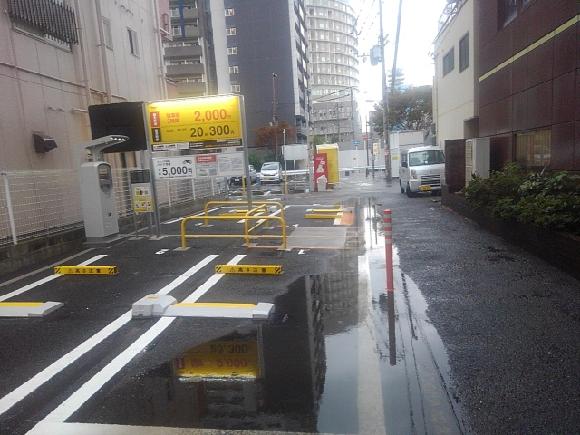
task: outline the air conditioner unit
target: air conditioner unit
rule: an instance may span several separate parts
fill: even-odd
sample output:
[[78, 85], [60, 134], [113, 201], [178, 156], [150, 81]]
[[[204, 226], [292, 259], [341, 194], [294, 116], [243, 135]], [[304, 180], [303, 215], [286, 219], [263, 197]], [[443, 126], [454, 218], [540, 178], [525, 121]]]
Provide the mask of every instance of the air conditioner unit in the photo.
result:
[[489, 138], [478, 138], [466, 140], [465, 159], [465, 180], [467, 186], [474, 174], [482, 178], [488, 178], [490, 169], [490, 142]]

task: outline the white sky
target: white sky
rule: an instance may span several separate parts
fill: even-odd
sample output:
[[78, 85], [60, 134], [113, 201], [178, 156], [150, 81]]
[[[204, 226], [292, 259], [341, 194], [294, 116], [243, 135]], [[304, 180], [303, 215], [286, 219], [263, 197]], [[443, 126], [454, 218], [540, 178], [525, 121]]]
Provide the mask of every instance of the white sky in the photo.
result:
[[[432, 84], [434, 72], [433, 61], [430, 54], [433, 50], [432, 43], [438, 31], [438, 20], [447, 0], [403, 0], [402, 20], [397, 67], [403, 70], [406, 84], [415, 86]], [[359, 55], [368, 54], [372, 46], [378, 43], [379, 27], [379, 0], [351, 0], [351, 4], [358, 16], [359, 46]], [[378, 102], [381, 98], [381, 65], [372, 66], [368, 58], [363, 61], [361, 57], [359, 65], [359, 76], [360, 82], [359, 105], [360, 112], [363, 122], [375, 103], [369, 101]], [[384, 33], [388, 35], [388, 43], [385, 48], [387, 77], [392, 68], [396, 30], [396, 23], [399, 0], [383, 0]]]

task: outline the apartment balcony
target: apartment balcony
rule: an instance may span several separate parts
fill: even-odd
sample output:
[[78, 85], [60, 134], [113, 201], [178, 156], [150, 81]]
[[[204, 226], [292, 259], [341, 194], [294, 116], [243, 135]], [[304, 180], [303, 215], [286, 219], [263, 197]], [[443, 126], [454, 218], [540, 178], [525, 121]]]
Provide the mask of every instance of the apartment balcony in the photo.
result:
[[177, 91], [179, 95], [184, 97], [189, 96], [198, 96], [206, 94], [206, 83], [202, 82], [191, 82], [187, 83], [184, 82], [176, 84]]
[[198, 45], [191, 45], [193, 46], [169, 47], [165, 47], [165, 58], [187, 58], [197, 56], [202, 56], [202, 47]]
[[195, 8], [191, 9], [184, 9], [183, 12], [183, 16], [184, 20], [196, 19], [199, 18], [199, 9]]
[[171, 65], [167, 65], [167, 74], [169, 77], [174, 76], [191, 76], [195, 75], [204, 74], [205, 71], [204, 64], [200, 63], [194, 63], [192, 64], [185, 64]]

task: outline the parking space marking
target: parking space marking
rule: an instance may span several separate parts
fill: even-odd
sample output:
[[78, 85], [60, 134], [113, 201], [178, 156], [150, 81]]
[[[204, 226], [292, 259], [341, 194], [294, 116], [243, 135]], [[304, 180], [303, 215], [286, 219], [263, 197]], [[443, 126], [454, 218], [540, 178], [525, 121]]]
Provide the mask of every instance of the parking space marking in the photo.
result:
[[[260, 216], [264, 214], [264, 212], [259, 212], [252, 215], [253, 216]], [[239, 224], [244, 224], [245, 220], [246, 219], [242, 219], [236, 222]]]
[[162, 255], [168, 252], [170, 250], [168, 249], [162, 249], [154, 253], [157, 255]]
[[0, 287], [9, 285], [23, 279], [41, 272], [51, 269], [55, 266], [69, 261], [77, 257], [85, 254], [89, 252], [94, 250], [94, 248], [89, 248], [78, 253], [67, 257], [57, 262], [47, 266], [38, 269], [23, 275], [21, 275], [7, 281], [0, 283]]
[[[116, 332], [131, 320], [131, 311], [128, 311], [109, 324], [69, 352], [50, 365], [17, 388], [0, 399], [0, 416], [4, 413], [66, 368], [107, 338]], [[181, 284], [215, 259], [218, 255], [209, 255], [165, 286], [156, 294], [167, 294], [172, 290]]]
[[[163, 222], [162, 223], [162, 224], [167, 225], [174, 223], [179, 222], [184, 219], [184, 217], [181, 217], [173, 219]], [[203, 211], [195, 214], [192, 216], [200, 216], [205, 214], [205, 211]], [[219, 210], [219, 208], [208, 209], [208, 214], [214, 211]]]
[[[122, 352], [65, 400], [54, 410], [43, 419], [39, 424], [49, 421], [64, 422], [69, 418], [86, 402], [130, 362], [135, 356], [141, 352], [166, 329], [171, 325], [176, 318], [174, 317], [164, 317], [159, 320], [126, 349]], [[201, 286], [182, 302], [195, 302], [220, 280], [225, 275], [219, 274], [214, 274]], [[237, 255], [226, 264], [236, 264], [243, 259], [246, 255]]]
[[[44, 284], [62, 276], [58, 274], [53, 274], [46, 277], [24, 286], [18, 289], [4, 295], [0, 296], [0, 302], [2, 302], [13, 297], [24, 293], [34, 288]], [[79, 266], [85, 266], [93, 263], [107, 256], [108, 255], [96, 255], [83, 262], [80, 263]]]

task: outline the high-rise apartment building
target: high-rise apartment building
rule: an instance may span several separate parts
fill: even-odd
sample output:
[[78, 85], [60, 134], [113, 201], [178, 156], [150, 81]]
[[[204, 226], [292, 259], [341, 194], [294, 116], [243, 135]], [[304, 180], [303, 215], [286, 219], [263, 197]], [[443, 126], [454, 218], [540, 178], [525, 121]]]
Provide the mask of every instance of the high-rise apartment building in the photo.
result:
[[306, 143], [309, 114], [308, 75], [307, 68], [308, 58], [304, 0], [224, 0], [226, 23], [228, 70], [230, 76], [232, 92], [243, 94], [245, 98], [249, 143], [252, 147], [256, 142], [256, 132], [259, 128], [286, 122], [292, 127], [287, 136], [287, 142]]
[[228, 66], [215, 60], [226, 49], [225, 42], [225, 18], [221, 1], [197, 0], [170, 0], [170, 19], [172, 40], [166, 43], [164, 56], [167, 68], [167, 79], [174, 84], [172, 97], [197, 96], [229, 92], [228, 76], [219, 72]]
[[311, 59], [310, 69], [311, 75], [312, 107], [311, 118], [313, 135], [318, 141], [339, 142], [342, 148], [349, 148], [360, 139], [361, 131], [359, 118], [356, 107], [356, 95], [359, 83], [358, 74], [358, 40], [356, 30], [356, 20], [353, 9], [347, 0], [306, 0], [308, 23], [308, 36]]

